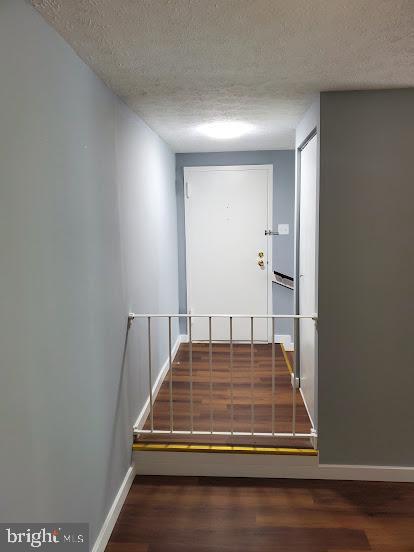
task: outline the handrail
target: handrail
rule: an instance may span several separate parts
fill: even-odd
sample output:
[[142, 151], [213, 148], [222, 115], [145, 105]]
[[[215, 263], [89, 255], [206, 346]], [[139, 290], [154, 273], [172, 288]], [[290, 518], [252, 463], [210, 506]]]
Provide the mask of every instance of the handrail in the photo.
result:
[[285, 314], [273, 315], [241, 314], [175, 314], [171, 313], [153, 314], [145, 314], [129, 313], [128, 318], [129, 320], [133, 320], [136, 318], [185, 318], [234, 318], [252, 318], [250, 317], [265, 319], [311, 319], [317, 322], [318, 318], [318, 314], [300, 315], [293, 315]]
[[[144, 314], [131, 312], [128, 316], [129, 325], [136, 319], [147, 320], [148, 362], [148, 375], [149, 397], [143, 411], [147, 412], [150, 429], [144, 429], [144, 422], [134, 428], [135, 433], [139, 435], [147, 434], [184, 435], [217, 435], [298, 438], [308, 438], [316, 439], [315, 427], [311, 427], [310, 433], [298, 433], [296, 427], [296, 396], [297, 392], [296, 383], [296, 366], [293, 367], [292, 382], [292, 424], [291, 431], [281, 432], [276, 432], [276, 410], [278, 406], [276, 402], [275, 329], [275, 320], [280, 319], [288, 319], [295, 320], [297, 326], [300, 320], [312, 320], [317, 324], [319, 314], [222, 314], [164, 313]], [[230, 426], [228, 431], [219, 431], [213, 429], [213, 411], [212, 396], [213, 382], [212, 377], [213, 373], [212, 342], [211, 322], [216, 318], [229, 320], [229, 351], [230, 389], [229, 409], [230, 413]], [[250, 343], [250, 393], [251, 397], [250, 430], [235, 431], [234, 422], [234, 415], [233, 346], [234, 342], [233, 325], [234, 319], [250, 319], [250, 339], [246, 340]], [[254, 323], [255, 319], [272, 320], [271, 349], [271, 407], [270, 432], [257, 432], [255, 425], [255, 372]], [[172, 332], [171, 323], [173, 318], [189, 320], [188, 337], [189, 370], [190, 378], [189, 384], [190, 418], [189, 428], [178, 430], [175, 426], [173, 391], [173, 379]], [[191, 321], [198, 318], [203, 318], [209, 321], [208, 339], [209, 347], [208, 351], [209, 417], [210, 429], [201, 431], [194, 427], [193, 396], [193, 341]], [[154, 427], [154, 406], [157, 390], [153, 386], [151, 323], [152, 319], [163, 319], [168, 319], [168, 365], [169, 379], [168, 384], [169, 420], [169, 429], [161, 430]]]

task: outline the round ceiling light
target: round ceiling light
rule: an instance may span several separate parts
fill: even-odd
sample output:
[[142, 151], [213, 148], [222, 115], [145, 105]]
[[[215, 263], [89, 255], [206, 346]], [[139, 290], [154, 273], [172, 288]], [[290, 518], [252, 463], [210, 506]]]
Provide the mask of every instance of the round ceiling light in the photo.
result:
[[239, 121], [214, 121], [216, 122], [207, 123], [197, 126], [198, 131], [206, 136], [213, 139], [222, 140], [232, 139], [240, 137], [253, 131], [254, 126], [248, 123]]

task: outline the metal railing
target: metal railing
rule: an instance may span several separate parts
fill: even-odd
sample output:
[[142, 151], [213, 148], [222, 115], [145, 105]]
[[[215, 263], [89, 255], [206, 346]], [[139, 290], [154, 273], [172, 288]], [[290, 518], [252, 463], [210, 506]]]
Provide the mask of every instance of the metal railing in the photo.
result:
[[[134, 428], [135, 433], [139, 435], [155, 434], [160, 435], [198, 435], [244, 436], [286, 438], [305, 438], [316, 439], [316, 430], [312, 427], [309, 433], [298, 432], [296, 429], [297, 415], [296, 385], [297, 377], [296, 363], [293, 364], [291, 404], [292, 402], [291, 431], [281, 432], [276, 432], [276, 386], [275, 321], [279, 319], [286, 319], [295, 321], [295, 334], [300, 320], [313, 320], [316, 325], [317, 319], [317, 314], [305, 315], [266, 315], [232, 314], [143, 314], [130, 313], [128, 318], [130, 325], [134, 319], [147, 320], [149, 412], [147, 418], [150, 428], [138, 427]], [[230, 428], [226, 431], [220, 431], [214, 430], [213, 421], [213, 355], [212, 320], [227, 318], [229, 322], [229, 356], [230, 388]], [[254, 320], [266, 319], [271, 321], [271, 426], [271, 432], [255, 432], [255, 345], [259, 342], [254, 340]], [[250, 325], [250, 380], [250, 427], [244, 431], [234, 431], [234, 354], [233, 323], [235, 319], [250, 319]], [[189, 394], [189, 430], [177, 430], [174, 426], [173, 364], [172, 331], [172, 323], [173, 319], [185, 319], [188, 323]], [[168, 323], [168, 365], [169, 429], [154, 429], [154, 406], [153, 387], [154, 381], [152, 365], [152, 322], [156, 319], [165, 319]], [[192, 319], [208, 319], [208, 340], [201, 340], [208, 343], [208, 368], [209, 380], [208, 384], [209, 408], [209, 430], [194, 430], [193, 358]]]

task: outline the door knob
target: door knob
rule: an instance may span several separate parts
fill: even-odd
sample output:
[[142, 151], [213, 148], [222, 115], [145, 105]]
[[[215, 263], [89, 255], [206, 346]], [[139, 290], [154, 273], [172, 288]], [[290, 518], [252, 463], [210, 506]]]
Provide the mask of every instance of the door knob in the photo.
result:
[[257, 263], [260, 268], [263, 268], [264, 266], [264, 261], [261, 259], [259, 259]]

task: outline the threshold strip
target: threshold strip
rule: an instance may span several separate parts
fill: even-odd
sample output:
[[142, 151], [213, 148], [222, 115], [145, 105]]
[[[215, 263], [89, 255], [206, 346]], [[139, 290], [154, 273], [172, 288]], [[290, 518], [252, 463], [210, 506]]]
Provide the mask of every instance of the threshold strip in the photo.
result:
[[290, 455], [307, 456], [318, 456], [318, 450], [300, 448], [247, 446], [239, 445], [215, 445], [193, 444], [167, 443], [135, 443], [132, 447], [134, 451], [184, 452], [221, 453], [252, 454]]

